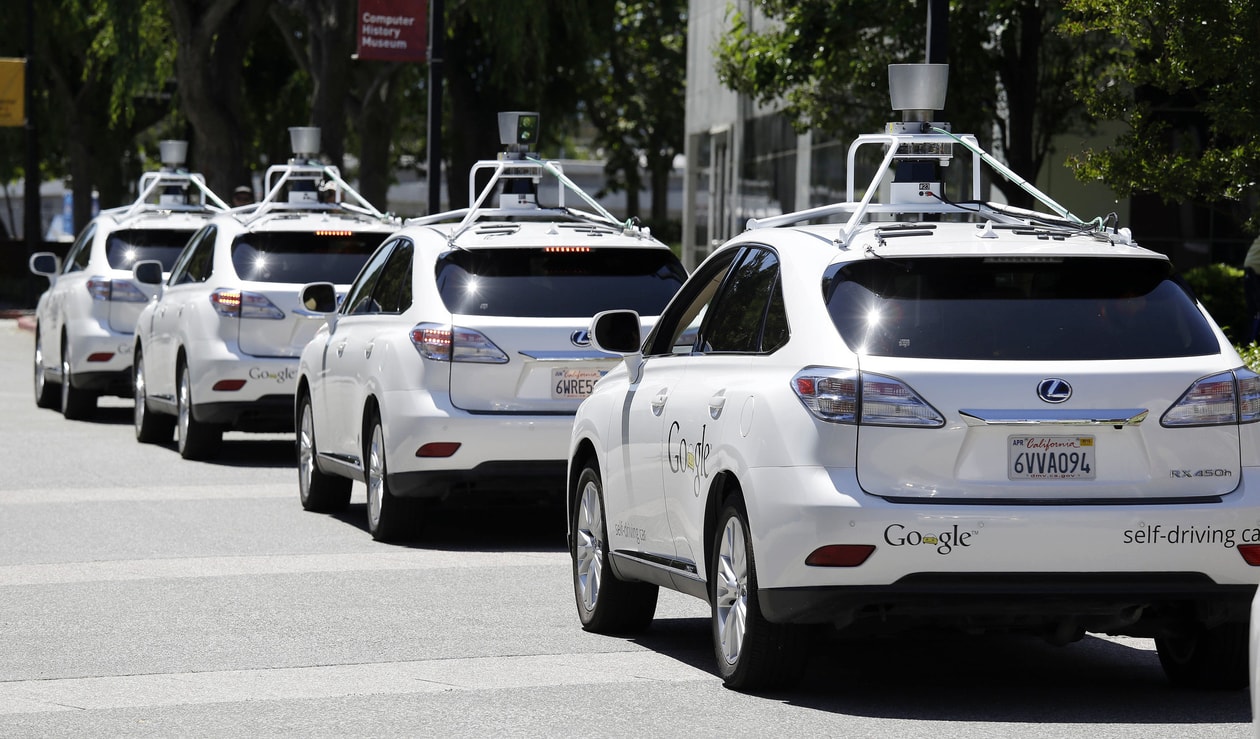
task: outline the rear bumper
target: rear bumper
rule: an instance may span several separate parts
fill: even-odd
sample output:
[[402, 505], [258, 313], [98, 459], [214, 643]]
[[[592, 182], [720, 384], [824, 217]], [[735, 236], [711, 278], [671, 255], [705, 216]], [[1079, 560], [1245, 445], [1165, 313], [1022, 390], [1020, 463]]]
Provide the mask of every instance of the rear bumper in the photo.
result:
[[261, 433], [285, 433], [294, 431], [294, 397], [290, 395], [269, 395], [249, 401], [197, 404], [192, 407], [193, 417], [200, 422], [224, 426], [236, 430]]
[[445, 499], [453, 495], [467, 495], [506, 498], [538, 499], [554, 497], [556, 501], [562, 500], [564, 491], [565, 465], [562, 461], [515, 461], [482, 463], [471, 469], [394, 473], [387, 475], [391, 492], [399, 497]]

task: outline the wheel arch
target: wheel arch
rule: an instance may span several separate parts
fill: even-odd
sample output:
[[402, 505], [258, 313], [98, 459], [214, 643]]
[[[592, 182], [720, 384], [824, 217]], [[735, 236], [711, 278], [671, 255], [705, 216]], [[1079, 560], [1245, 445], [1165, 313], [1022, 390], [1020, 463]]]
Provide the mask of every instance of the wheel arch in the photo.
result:
[[[715, 475], [709, 487], [703, 519], [703, 565], [707, 580], [710, 576], [709, 567], [713, 557], [717, 530], [718, 517], [728, 501], [735, 497], [743, 498], [742, 486], [733, 471], [725, 470]], [[745, 517], [747, 515], [746, 505], [744, 506]]]
[[595, 446], [589, 438], [582, 438], [573, 451], [567, 471], [567, 480], [565, 496], [566, 512], [566, 532], [571, 555], [575, 550], [572, 533], [573, 523], [573, 514], [579, 492], [576, 487], [582, 471], [592, 461], [602, 480], [602, 467]]

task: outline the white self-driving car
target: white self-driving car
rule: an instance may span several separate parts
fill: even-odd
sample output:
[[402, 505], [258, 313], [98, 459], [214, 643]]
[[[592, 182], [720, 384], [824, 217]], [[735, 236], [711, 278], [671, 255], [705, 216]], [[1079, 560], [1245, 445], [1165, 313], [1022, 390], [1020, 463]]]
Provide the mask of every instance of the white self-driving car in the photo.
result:
[[[637, 225], [620, 223], [565, 177], [557, 164], [529, 158], [527, 146], [536, 136], [537, 114], [505, 114], [505, 144], [513, 147], [501, 160], [480, 162], [470, 174], [470, 208], [410, 220], [384, 243], [358, 276], [340, 307], [302, 352], [295, 391], [300, 500], [307, 510], [328, 511], [346, 508], [354, 479], [366, 482], [368, 529], [374, 538], [387, 541], [413, 532], [424, 504], [448, 498], [524, 497], [563, 500], [566, 450], [574, 411], [598, 380], [619, 358], [593, 350], [586, 332], [592, 313], [616, 307], [632, 308], [650, 322], [683, 282], [686, 272], [671, 250]], [[311, 285], [306, 294], [311, 305], [332, 308], [329, 286]], [[582, 198], [594, 213], [565, 206], [565, 191]], [[474, 186], [478, 174], [491, 176], [478, 197]]]
[[48, 277], [51, 286], [39, 297], [35, 313], [34, 393], [38, 407], [59, 409], [67, 418], [80, 419], [92, 415], [100, 395], [131, 397], [132, 347], [136, 319], [157, 289], [134, 281], [132, 271], [136, 262], [153, 259], [168, 271], [191, 235], [214, 214], [230, 208], [207, 187], [202, 176], [182, 169], [188, 143], [181, 141], [161, 141], [162, 169], [142, 174], [135, 202], [99, 213], [77, 236], [62, 265], [50, 251], [31, 255], [30, 271]]
[[[569, 456], [569, 525], [576, 606], [584, 628], [603, 633], [648, 628], [660, 586], [708, 600], [718, 673], [731, 688], [761, 689], [794, 681], [820, 625], [853, 635], [925, 625], [1032, 632], [1064, 644], [1091, 632], [1154, 638], [1165, 674], [1175, 685], [1237, 689], [1246, 685], [1248, 615], [1260, 568], [1260, 382], [1176, 275], [1166, 256], [1143, 248], [1108, 219], [1086, 223], [1024, 183], [1052, 214], [980, 202], [980, 163], [1005, 172], [975, 142], [926, 117], [944, 101], [905, 106], [912, 116], [850, 147], [847, 202], [755, 221], [698, 267], [641, 344], [634, 313], [614, 310], [592, 321], [593, 344], [625, 357], [595, 388], [576, 414]], [[937, 174], [946, 158], [971, 152], [972, 196], [967, 202], [950, 201]], [[854, 194], [856, 164], [870, 151], [883, 155], [864, 195]]]
[[[218, 453], [224, 431], [289, 432], [293, 422], [293, 397], [299, 352], [324, 322], [324, 314], [309, 310], [298, 297], [303, 285], [323, 280], [343, 291], [386, 236], [397, 228], [398, 220], [375, 209], [341, 178], [336, 168], [317, 162], [318, 129], [292, 129], [296, 155], [289, 163], [268, 168], [264, 200], [215, 217], [191, 238], [164, 282], [155, 262], [141, 262], [133, 269], [139, 283], [162, 286], [156, 299], [147, 305], [137, 321], [134, 352], [135, 435], [141, 443], [166, 442], [177, 427], [178, 450], [184, 458], [206, 459]], [[321, 193], [333, 194], [327, 203]]]

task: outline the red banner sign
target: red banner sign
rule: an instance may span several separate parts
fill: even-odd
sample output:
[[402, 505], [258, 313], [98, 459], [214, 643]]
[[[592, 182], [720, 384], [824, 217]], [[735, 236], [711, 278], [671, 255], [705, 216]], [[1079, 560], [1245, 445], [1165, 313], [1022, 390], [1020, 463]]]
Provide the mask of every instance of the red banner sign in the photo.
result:
[[427, 62], [427, 0], [359, 0], [357, 58], [364, 60]]

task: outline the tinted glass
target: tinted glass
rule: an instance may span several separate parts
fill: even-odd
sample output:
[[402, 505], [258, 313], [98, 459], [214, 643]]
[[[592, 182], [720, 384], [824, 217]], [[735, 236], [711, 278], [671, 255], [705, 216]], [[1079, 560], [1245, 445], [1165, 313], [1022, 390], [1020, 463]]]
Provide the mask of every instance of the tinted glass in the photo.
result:
[[955, 359], [1048, 360], [1130, 359], [1208, 355], [1220, 352], [1214, 333], [1188, 293], [1173, 279], [1169, 263], [1154, 259], [1055, 258], [1028, 259], [920, 258], [871, 260], [831, 268], [824, 282], [824, 292], [834, 324], [851, 349], [873, 355]]
[[163, 271], [170, 271], [180, 253], [194, 232], [193, 230], [179, 230], [138, 229], [113, 232], [107, 239], [106, 248], [107, 259], [111, 268], [130, 270], [136, 262], [144, 260], [156, 260], [161, 262]]
[[66, 257], [63, 269], [63, 273], [85, 270], [90, 258], [91, 246], [96, 228], [94, 222], [84, 229], [76, 239]]
[[307, 232], [275, 232], [246, 234], [238, 237], [232, 247], [232, 262], [238, 276], [247, 281], [300, 284], [325, 281], [343, 285], [353, 281], [369, 257], [385, 237], [379, 233], [360, 233], [347, 235], [339, 230], [335, 235], [323, 235]]
[[343, 303], [342, 312], [348, 314], [363, 314], [376, 312], [377, 308], [372, 299], [372, 292], [389, 256], [397, 242], [391, 242], [377, 250], [355, 280], [350, 289], [346, 298]]
[[703, 350], [707, 352], [735, 352], [752, 353], [761, 351], [761, 338], [771, 298], [778, 281], [778, 259], [767, 249], [752, 249], [732, 272], [727, 286], [703, 331]]
[[410, 307], [412, 300], [411, 286], [413, 246], [409, 240], [400, 243], [390, 256], [381, 275], [372, 292], [373, 298], [379, 306], [379, 313], [400, 313]]
[[658, 315], [685, 279], [685, 271], [673, 253], [663, 249], [620, 249], [612, 248], [578, 252], [553, 252], [542, 249], [484, 249], [452, 252], [439, 261], [436, 276], [438, 289], [448, 310], [457, 314], [534, 317], [591, 316], [601, 311], [618, 308], [634, 309], [642, 315]]
[[170, 277], [170, 284], [182, 284], [198, 282], [202, 282], [209, 278], [213, 264], [213, 248], [217, 231], [215, 226], [207, 226], [192, 237], [184, 251], [177, 261]]

